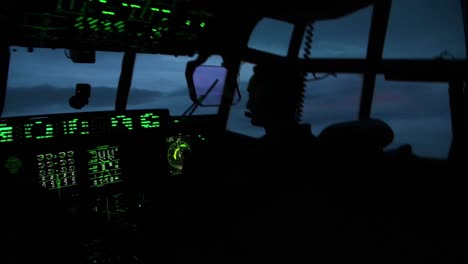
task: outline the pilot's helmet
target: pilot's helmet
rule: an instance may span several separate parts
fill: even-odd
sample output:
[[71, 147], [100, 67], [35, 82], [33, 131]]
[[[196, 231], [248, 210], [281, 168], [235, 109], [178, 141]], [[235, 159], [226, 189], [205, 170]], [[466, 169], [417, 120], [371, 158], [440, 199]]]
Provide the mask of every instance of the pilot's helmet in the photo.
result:
[[298, 123], [302, 110], [302, 105], [304, 93], [304, 75], [297, 66], [287, 65], [281, 65], [263, 64], [254, 67], [254, 73], [250, 80], [248, 85], [249, 99], [247, 103], [247, 109], [246, 116], [250, 117], [253, 125], [260, 126], [267, 126], [280, 123]]

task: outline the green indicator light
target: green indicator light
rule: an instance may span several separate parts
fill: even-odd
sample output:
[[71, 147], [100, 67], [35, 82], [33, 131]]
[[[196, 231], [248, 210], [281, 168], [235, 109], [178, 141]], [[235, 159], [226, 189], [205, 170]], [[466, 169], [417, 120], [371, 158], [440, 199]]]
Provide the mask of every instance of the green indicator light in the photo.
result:
[[165, 17], [160, 20], [163, 22], [168, 21], [168, 18]]
[[200, 25], [200, 27], [204, 28], [206, 25], [204, 22], [201, 22]]
[[59, 189], [61, 188], [61, 183], [60, 179], [58, 175], [56, 175], [56, 179], [55, 180], [56, 184], [56, 188]]
[[151, 10], [156, 12], [160, 12], [161, 10], [158, 8], [153, 7], [152, 9], [151, 7]]
[[188, 20], [184, 23], [188, 26], [192, 25], [191, 24], [191, 21], [189, 20]]
[[115, 15], [115, 13], [111, 11], [102, 11], [102, 14], [109, 15]]
[[13, 141], [13, 131], [14, 133], [13, 127], [6, 124], [4, 124], [0, 123], [0, 143], [14, 142]]
[[164, 13], [171, 13], [171, 10], [165, 9], [160, 10]]
[[84, 18], [85, 17], [81, 16], [77, 18], [76, 21], [77, 22], [78, 22], [84, 19]]
[[103, 3], [107, 3], [107, 0], [99, 0], [99, 2]]
[[131, 8], [135, 8], [139, 9], [142, 7], [140, 5], [132, 4], [130, 6]]
[[122, 6], [127, 7], [129, 6], [128, 3], [122, 3]]

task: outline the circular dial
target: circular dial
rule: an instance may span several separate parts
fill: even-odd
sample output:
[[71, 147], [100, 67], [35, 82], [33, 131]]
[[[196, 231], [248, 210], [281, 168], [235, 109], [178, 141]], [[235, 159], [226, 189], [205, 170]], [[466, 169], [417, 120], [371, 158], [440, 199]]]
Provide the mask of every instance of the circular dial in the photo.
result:
[[174, 168], [180, 170], [182, 170], [183, 166], [184, 156], [184, 152], [188, 150], [191, 150], [190, 145], [185, 141], [181, 139], [177, 139], [177, 140], [171, 143], [168, 149], [167, 158], [170, 165]]

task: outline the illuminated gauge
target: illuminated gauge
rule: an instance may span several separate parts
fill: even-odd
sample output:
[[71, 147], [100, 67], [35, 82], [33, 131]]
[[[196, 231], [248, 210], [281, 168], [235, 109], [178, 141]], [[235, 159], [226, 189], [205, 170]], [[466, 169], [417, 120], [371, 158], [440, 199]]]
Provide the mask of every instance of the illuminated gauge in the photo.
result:
[[4, 165], [5, 168], [8, 169], [9, 173], [14, 174], [18, 173], [22, 166], [22, 162], [19, 158], [12, 156], [6, 160], [6, 161]]
[[67, 168], [65, 167], [61, 167], [60, 171], [61, 169], [61, 172], [67, 172]]
[[67, 156], [69, 157], [73, 157], [74, 155], [74, 151], [67, 151]]
[[53, 158], [53, 154], [49, 153], [48, 152], [45, 156], [47, 160], [49, 160]]
[[41, 169], [45, 167], [45, 164], [43, 163], [38, 163], [38, 167]]
[[55, 173], [55, 170], [53, 169], [48, 169], [48, 171], [47, 171], [49, 175], [51, 175]]
[[66, 153], [64, 152], [59, 152], [59, 156], [60, 158], [64, 158], [66, 155]]
[[68, 159], [68, 163], [70, 164], [74, 164], [75, 163], [74, 159]]
[[43, 170], [40, 170], [39, 173], [40, 176], [45, 176], [46, 174], [47, 173]]
[[71, 171], [75, 171], [75, 167], [73, 166], [69, 166], [69, 170]]
[[179, 169], [177, 170], [182, 170], [183, 166], [184, 156], [184, 152], [187, 150], [191, 150], [190, 145], [186, 142], [182, 140], [178, 139], [170, 145], [168, 150], [167, 157], [169, 164], [174, 168]]
[[40, 161], [44, 160], [44, 155], [43, 154], [39, 154], [38, 156], [37, 154], [37, 161]]
[[54, 163], [49, 161], [47, 163], [47, 167], [53, 167]]
[[67, 161], [65, 160], [61, 160], [59, 161], [61, 166], [62, 166], [66, 165]]

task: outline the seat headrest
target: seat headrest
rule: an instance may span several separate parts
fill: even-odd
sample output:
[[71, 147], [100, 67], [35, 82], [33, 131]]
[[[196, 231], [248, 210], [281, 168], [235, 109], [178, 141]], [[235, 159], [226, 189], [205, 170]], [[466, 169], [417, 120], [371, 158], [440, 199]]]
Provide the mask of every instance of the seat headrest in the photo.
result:
[[372, 119], [368, 120], [361, 120], [337, 123], [329, 126], [322, 131], [318, 137], [320, 142], [326, 145], [336, 147], [361, 147], [375, 149], [382, 149], [389, 145], [394, 140], [394, 133], [390, 126], [384, 121], [376, 119]]

